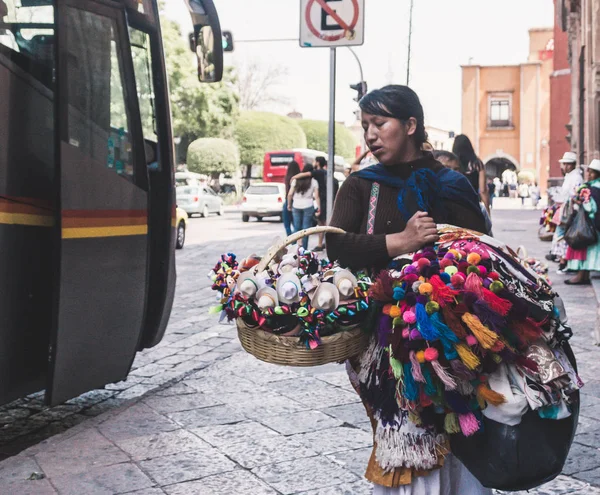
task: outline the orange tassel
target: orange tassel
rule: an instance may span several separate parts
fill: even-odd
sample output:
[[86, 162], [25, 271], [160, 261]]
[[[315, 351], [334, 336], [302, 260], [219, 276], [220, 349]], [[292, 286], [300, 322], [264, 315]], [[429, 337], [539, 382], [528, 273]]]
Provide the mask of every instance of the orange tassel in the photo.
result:
[[460, 320], [454, 312], [447, 306], [442, 308], [442, 311], [446, 325], [451, 328], [451, 329], [459, 339], [463, 340], [466, 338], [467, 334]]
[[503, 316], [507, 315], [512, 307], [512, 303], [509, 301], [498, 296], [491, 291], [487, 289], [483, 288], [482, 291], [483, 299], [494, 312], [498, 313]]
[[469, 313], [465, 313], [461, 318], [477, 339], [481, 346], [485, 349], [491, 349], [498, 340], [498, 335], [485, 326], [479, 319], [478, 317]]
[[505, 396], [491, 389], [487, 384], [481, 383], [477, 388], [477, 397], [479, 401], [484, 401], [489, 404], [496, 406], [498, 406], [506, 402]]

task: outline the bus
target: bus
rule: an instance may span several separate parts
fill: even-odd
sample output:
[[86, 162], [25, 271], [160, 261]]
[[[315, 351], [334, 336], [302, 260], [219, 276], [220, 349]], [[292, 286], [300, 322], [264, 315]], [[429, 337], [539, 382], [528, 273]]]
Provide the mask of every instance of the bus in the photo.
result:
[[[317, 156], [323, 157], [328, 161], [328, 155], [323, 152], [315, 150], [298, 148], [289, 150], [266, 152], [263, 164], [263, 180], [266, 182], [277, 182], [284, 183], [287, 171], [287, 167], [293, 160], [299, 164], [301, 171], [306, 164], [313, 164]], [[346, 162], [342, 156], [335, 155], [335, 171], [343, 175], [344, 166]]]
[[[0, 0], [0, 377], [0, 404], [44, 389], [47, 404], [55, 405], [83, 393], [126, 378], [136, 353], [162, 341], [175, 295], [175, 210], [174, 155], [167, 82], [157, 0]], [[212, 0], [186, 0], [193, 21], [200, 82], [217, 82], [222, 76], [223, 55], [219, 19]]]

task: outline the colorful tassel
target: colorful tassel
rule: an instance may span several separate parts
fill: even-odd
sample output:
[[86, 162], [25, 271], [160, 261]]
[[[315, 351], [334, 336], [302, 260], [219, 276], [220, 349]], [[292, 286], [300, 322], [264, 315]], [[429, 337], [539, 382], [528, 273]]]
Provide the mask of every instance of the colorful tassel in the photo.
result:
[[482, 297], [482, 282], [479, 276], [474, 273], [470, 273], [467, 277], [464, 286], [465, 290], [471, 292], [475, 293], [478, 297]]
[[431, 361], [432, 366], [435, 372], [442, 382], [446, 390], [456, 390], [457, 386], [455, 379], [449, 374], [447, 372], [436, 359], [435, 361]]
[[410, 401], [417, 401], [419, 395], [419, 391], [418, 386], [415, 381], [412, 374], [411, 369], [411, 365], [407, 363], [404, 366], [404, 397]]
[[474, 370], [481, 365], [481, 361], [471, 350], [468, 346], [462, 343], [457, 343], [455, 347], [461, 360], [469, 369]]
[[460, 427], [463, 435], [467, 436], [471, 436], [479, 431], [480, 427], [480, 423], [479, 422], [473, 413], [470, 412], [466, 414], [462, 414], [458, 415]]
[[493, 292], [487, 289], [483, 288], [482, 291], [483, 299], [493, 311], [503, 316], [506, 316], [512, 308], [512, 303], [509, 301], [500, 297]]
[[436, 302], [443, 307], [447, 303], [454, 301], [454, 298], [458, 295], [458, 291], [455, 290], [448, 287], [438, 275], [435, 275], [430, 278], [430, 283], [432, 287], [431, 299]]
[[437, 394], [437, 388], [434, 383], [429, 368], [425, 366], [422, 368], [422, 372], [425, 379], [425, 385], [424, 389], [427, 396], [432, 397]]
[[432, 325], [435, 329], [440, 335], [442, 339], [448, 342], [455, 343], [459, 341], [459, 339], [453, 331], [446, 324], [441, 321], [438, 313], [433, 313], [429, 318]]
[[525, 319], [527, 320], [521, 321], [513, 322], [510, 327], [513, 332], [524, 346], [532, 343], [539, 339], [543, 331], [539, 325], [533, 320], [530, 318]]
[[459, 380], [457, 382], [457, 389], [456, 389], [460, 394], [464, 396], [468, 396], [472, 395], [475, 391], [474, 387], [472, 385], [469, 381]]
[[418, 382], [425, 383], [426, 381], [422, 373], [421, 366], [418, 360], [414, 351], [410, 351], [409, 357], [412, 365], [412, 369], [411, 369], [414, 380]]
[[462, 317], [463, 321], [471, 331], [483, 348], [488, 349], [492, 348], [498, 339], [498, 335], [483, 325], [477, 316], [470, 313], [465, 313]]
[[391, 349], [389, 359], [391, 369], [395, 379], [401, 382], [402, 382], [404, 373], [403, 371], [403, 367], [402, 362], [398, 360], [391, 354]]
[[457, 414], [453, 412], [446, 414], [444, 421], [444, 430], [449, 434], [456, 434], [461, 432], [460, 423]]
[[477, 386], [477, 397], [482, 400], [491, 405], [498, 406], [506, 402], [505, 396], [491, 389], [487, 384], [482, 383]]
[[442, 312], [445, 323], [453, 332], [459, 339], [466, 339], [467, 334], [458, 316], [448, 307], [443, 307]]
[[421, 304], [416, 304], [416, 319], [417, 327], [421, 334], [424, 339], [430, 341], [434, 341], [439, 339], [440, 335], [438, 331], [431, 325], [430, 319], [426, 311], [425, 306]]
[[472, 371], [459, 359], [455, 359], [450, 361], [450, 366], [452, 370], [454, 375], [462, 381], [468, 381], [473, 380], [477, 375]]

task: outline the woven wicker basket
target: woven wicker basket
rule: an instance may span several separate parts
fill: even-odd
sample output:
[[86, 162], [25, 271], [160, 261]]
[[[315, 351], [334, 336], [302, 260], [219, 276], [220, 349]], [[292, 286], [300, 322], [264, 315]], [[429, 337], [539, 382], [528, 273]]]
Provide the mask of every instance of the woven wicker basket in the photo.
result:
[[[258, 359], [273, 364], [302, 367], [318, 366], [333, 362], [340, 362], [359, 354], [368, 346], [369, 335], [362, 330], [358, 325], [353, 325], [335, 334], [321, 338], [321, 344], [315, 349], [309, 349], [301, 343], [299, 337], [291, 336], [279, 336], [256, 327], [249, 326], [243, 319], [236, 318], [238, 336], [243, 348]], [[293, 243], [306, 236], [322, 232], [339, 233], [345, 232], [338, 228], [322, 226], [299, 231], [271, 248], [255, 269], [257, 273], [265, 269], [274, 257], [288, 245]]]
[[538, 237], [541, 241], [546, 242], [551, 242], [554, 234], [551, 232], [546, 231], [545, 227], [543, 226], [542, 225], [538, 231]]

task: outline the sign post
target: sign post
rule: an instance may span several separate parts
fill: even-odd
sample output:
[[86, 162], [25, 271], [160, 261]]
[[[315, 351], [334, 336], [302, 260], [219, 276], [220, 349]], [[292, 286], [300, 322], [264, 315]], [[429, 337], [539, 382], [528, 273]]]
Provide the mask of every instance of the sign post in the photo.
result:
[[358, 46], [364, 43], [364, 6], [365, 0], [300, 0], [301, 13], [300, 18], [300, 47], [330, 47], [330, 96], [327, 183], [327, 198], [326, 203], [327, 223], [329, 223], [333, 208], [333, 179], [335, 168], [335, 107], [336, 85], [336, 46]]

